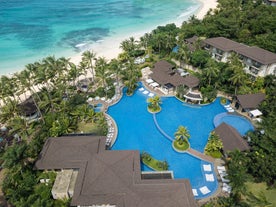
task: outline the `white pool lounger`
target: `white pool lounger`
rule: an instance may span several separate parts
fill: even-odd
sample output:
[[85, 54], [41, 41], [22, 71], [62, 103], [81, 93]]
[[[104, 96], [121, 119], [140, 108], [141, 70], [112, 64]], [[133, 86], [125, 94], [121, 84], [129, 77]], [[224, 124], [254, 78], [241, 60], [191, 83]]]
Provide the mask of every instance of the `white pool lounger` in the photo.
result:
[[156, 94], [152, 93], [149, 93], [148, 96], [150, 97], [152, 97]]
[[194, 196], [198, 196], [198, 194], [197, 189], [192, 189], [193, 194]]
[[203, 166], [204, 171], [212, 171], [211, 165], [209, 164], [206, 165], [205, 163]]
[[203, 195], [205, 195], [211, 192], [208, 188], [207, 186], [204, 186], [199, 189]]
[[214, 175], [212, 174], [205, 174], [206, 181], [209, 182], [214, 182], [215, 178], [214, 180]]

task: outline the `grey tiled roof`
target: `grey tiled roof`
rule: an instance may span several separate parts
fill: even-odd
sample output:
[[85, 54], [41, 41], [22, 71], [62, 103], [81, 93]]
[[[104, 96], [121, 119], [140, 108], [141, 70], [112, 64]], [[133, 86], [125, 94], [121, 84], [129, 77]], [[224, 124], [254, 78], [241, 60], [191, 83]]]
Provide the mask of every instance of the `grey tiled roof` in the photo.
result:
[[219, 136], [223, 143], [223, 149], [225, 152], [230, 151], [234, 151], [232, 150], [238, 149], [242, 151], [250, 149], [248, 143], [244, 140], [236, 129], [229, 125], [223, 122], [214, 130], [217, 135]]
[[261, 93], [256, 93], [258, 94], [249, 94], [241, 95], [237, 95], [237, 100], [239, 104], [240, 104], [243, 109], [254, 109], [258, 108], [259, 104], [263, 101], [265, 100], [265, 94]]
[[154, 207], [158, 206], [171, 207], [196, 207], [197, 205], [194, 199], [189, 181], [184, 179], [172, 180], [167, 179], [141, 180], [140, 157], [139, 151], [105, 150], [105, 137], [89, 136], [83, 136], [77, 137], [67, 137], [49, 138], [44, 145], [43, 149], [36, 163], [37, 169], [51, 169], [78, 168], [79, 170], [71, 205], [75, 206], [79, 205], [84, 206], [100, 204], [111, 204], [120, 207]]
[[169, 83], [176, 87], [181, 85], [185, 85], [191, 88], [198, 86], [199, 82], [199, 79], [196, 77], [190, 75], [190, 76], [183, 77], [178, 74], [177, 72], [173, 71], [173, 67], [171, 64], [164, 60], [161, 60], [155, 64], [153, 70], [152, 68], [152, 73], [150, 76], [152, 79], [162, 85]]
[[256, 46], [252, 47], [243, 47], [237, 48], [236, 47], [235, 52], [251, 59], [258, 62], [263, 64], [265, 65], [269, 64], [276, 63], [276, 54], [258, 47], [254, 47]]
[[245, 47], [244, 45], [236, 42], [232, 40], [222, 37], [216, 37], [212, 38], [209, 38], [204, 40], [203, 42], [214, 47], [219, 49], [225, 52], [229, 52], [232, 51], [237, 48], [241, 47]]

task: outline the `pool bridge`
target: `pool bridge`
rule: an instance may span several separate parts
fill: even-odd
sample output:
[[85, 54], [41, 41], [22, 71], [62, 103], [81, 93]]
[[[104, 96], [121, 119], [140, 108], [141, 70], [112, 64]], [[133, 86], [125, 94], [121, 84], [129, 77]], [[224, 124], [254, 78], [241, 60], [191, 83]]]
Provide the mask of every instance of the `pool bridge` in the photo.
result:
[[173, 141], [175, 140], [162, 130], [158, 123], [156, 118], [156, 114], [154, 112], [153, 117], [153, 119], [155, 124], [157, 128], [163, 136], [164, 136], [171, 141]]

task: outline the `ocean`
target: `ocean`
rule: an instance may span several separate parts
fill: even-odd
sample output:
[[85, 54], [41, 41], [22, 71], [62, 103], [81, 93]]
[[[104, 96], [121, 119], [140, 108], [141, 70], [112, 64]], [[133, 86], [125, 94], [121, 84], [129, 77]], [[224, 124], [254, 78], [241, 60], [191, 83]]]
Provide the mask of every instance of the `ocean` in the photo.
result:
[[0, 0], [0, 75], [6, 75], [23, 69], [26, 64], [38, 61], [47, 56], [52, 55], [58, 58], [63, 56], [70, 57], [89, 49], [96, 43], [102, 42], [115, 36], [130, 34], [134, 32], [145, 31], [149, 32], [157, 26], [173, 22], [182, 22], [195, 12], [200, 8], [200, 3], [195, 0], [46, 0]]

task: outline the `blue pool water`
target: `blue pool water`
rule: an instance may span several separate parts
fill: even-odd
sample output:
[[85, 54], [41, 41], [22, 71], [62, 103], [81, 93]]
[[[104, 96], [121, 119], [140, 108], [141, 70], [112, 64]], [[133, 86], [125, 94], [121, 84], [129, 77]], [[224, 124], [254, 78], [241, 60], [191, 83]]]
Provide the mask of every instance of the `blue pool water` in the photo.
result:
[[216, 128], [218, 126], [223, 122], [224, 122], [230, 125], [236, 129], [240, 134], [242, 136], [243, 136], [249, 131], [253, 131], [254, 129], [253, 125], [245, 118], [240, 116], [227, 114], [223, 114], [219, 116], [218, 116], [217, 120], [214, 120], [214, 124]]
[[[128, 96], [124, 95], [120, 102], [113, 106], [109, 107], [108, 114], [111, 115], [116, 122], [118, 127], [118, 136], [116, 141], [111, 150], [138, 150], [141, 152], [146, 151], [158, 160], [166, 160], [169, 165], [169, 170], [173, 170], [175, 178], [185, 178], [189, 179], [193, 188], [197, 189], [206, 185], [213, 193], [217, 187], [217, 181], [213, 182], [206, 182], [204, 173], [202, 169], [202, 165], [207, 163], [186, 153], [177, 153], [172, 148], [172, 143], [170, 140], [163, 136], [155, 125], [153, 115], [147, 111], [147, 101], [148, 96], [137, 90], [133, 96]], [[209, 105], [199, 107], [195, 107], [185, 104], [173, 97], [162, 97], [162, 108], [161, 112], [156, 115], [156, 120], [158, 124], [167, 135], [173, 138], [174, 134], [180, 124], [187, 127], [191, 135], [190, 142], [192, 148], [197, 150], [203, 152], [210, 132], [214, 129], [213, 120], [216, 115], [226, 111], [220, 103], [219, 99]], [[198, 198], [203, 198], [204, 196], [200, 192]], [[146, 167], [142, 166], [142, 170], [150, 170]]]
[[27, 63], [31, 63], [49, 55], [55, 55], [56, 57], [67, 56], [71, 56], [83, 50], [89, 49], [91, 45], [109, 38], [124, 36], [130, 34], [150, 31], [158, 25], [163, 25], [173, 22], [183, 22], [200, 7], [200, 3], [195, 0], [150, 0], [146, 1], [142, 0], [67, 0], [63, 1], [57, 0], [1, 0], [0, 6], [0, 74], [6, 74], [9, 72], [23, 69]]
[[99, 103], [99, 105], [98, 103], [94, 109], [95, 112], [100, 112], [102, 108], [103, 104]]

